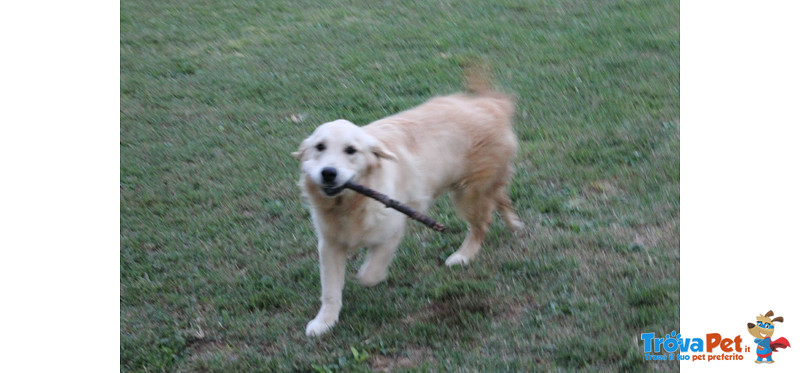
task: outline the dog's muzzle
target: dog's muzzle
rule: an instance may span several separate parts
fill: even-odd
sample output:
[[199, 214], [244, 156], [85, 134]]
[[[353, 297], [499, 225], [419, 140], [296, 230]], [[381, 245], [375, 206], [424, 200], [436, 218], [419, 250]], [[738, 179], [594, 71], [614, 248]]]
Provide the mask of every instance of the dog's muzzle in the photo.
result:
[[324, 167], [321, 171], [322, 189], [325, 194], [330, 197], [335, 196], [342, 192], [345, 187], [344, 184], [336, 187], [336, 179], [338, 175], [336, 168], [330, 167]]
[[324, 167], [321, 171], [321, 176], [323, 184], [331, 184], [335, 183], [335, 180], [338, 174], [336, 168], [330, 167]]
[[342, 192], [345, 188], [344, 184], [343, 186], [335, 187], [329, 187], [323, 186], [322, 190], [327, 196], [332, 197], [337, 195]]

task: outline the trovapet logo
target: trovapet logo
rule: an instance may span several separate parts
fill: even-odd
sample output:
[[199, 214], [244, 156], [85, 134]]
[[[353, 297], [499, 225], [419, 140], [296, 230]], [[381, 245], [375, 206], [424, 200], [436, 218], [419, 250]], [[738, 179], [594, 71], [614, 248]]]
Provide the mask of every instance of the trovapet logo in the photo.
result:
[[783, 323], [784, 317], [773, 317], [774, 313], [770, 310], [765, 314], [756, 317], [756, 323], [747, 323], [747, 331], [754, 339], [755, 346], [751, 346], [750, 343], [744, 342], [741, 335], [731, 336], [724, 336], [719, 333], [708, 333], [701, 337], [694, 337], [686, 338], [674, 330], [662, 338], [653, 333], [642, 333], [640, 338], [643, 342], [644, 359], [650, 361], [674, 361], [679, 360], [694, 361], [745, 361], [745, 355], [755, 353], [756, 357], [755, 363], [774, 363], [772, 354], [790, 346], [788, 339], [783, 337], [772, 339], [775, 332], [775, 322]]
[[[712, 333], [706, 334], [705, 338], [685, 338], [673, 331], [662, 338], [657, 338], [654, 333], [641, 333], [641, 339], [644, 343], [645, 359], [658, 361], [675, 360], [707, 361], [720, 360], [743, 360], [744, 356], [740, 353], [749, 351], [749, 347], [743, 347], [741, 336], [737, 336], [733, 338], [724, 338], [718, 333]], [[706, 352], [702, 354], [688, 354], [691, 353]]]

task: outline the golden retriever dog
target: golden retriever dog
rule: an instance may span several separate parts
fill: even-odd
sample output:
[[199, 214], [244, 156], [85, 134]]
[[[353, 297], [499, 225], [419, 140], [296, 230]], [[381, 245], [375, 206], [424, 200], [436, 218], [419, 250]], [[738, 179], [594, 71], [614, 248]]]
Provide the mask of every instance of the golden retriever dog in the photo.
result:
[[468, 222], [469, 231], [460, 248], [446, 259], [446, 266], [467, 265], [479, 251], [495, 210], [499, 210], [507, 226], [515, 230], [523, 228], [523, 224], [515, 213], [506, 188], [513, 172], [511, 163], [517, 150], [517, 141], [512, 129], [513, 103], [510, 98], [492, 89], [487, 80], [473, 77], [470, 82], [473, 92], [434, 98], [419, 106], [360, 127], [346, 120], [338, 120], [320, 125], [300, 146], [293, 156], [302, 162], [302, 174], [299, 184], [311, 207], [311, 214], [318, 239], [321, 285], [321, 307], [316, 317], [307, 324], [306, 335], [317, 336], [326, 332], [337, 322], [341, 308], [347, 255], [349, 251], [366, 248], [366, 258], [357, 275], [358, 282], [365, 286], [374, 286], [387, 278], [389, 266], [403, 235], [407, 219], [405, 215], [344, 187], [345, 182], [352, 181], [376, 190], [404, 203], [421, 212], [425, 212], [442, 192], [449, 191], [459, 216]]

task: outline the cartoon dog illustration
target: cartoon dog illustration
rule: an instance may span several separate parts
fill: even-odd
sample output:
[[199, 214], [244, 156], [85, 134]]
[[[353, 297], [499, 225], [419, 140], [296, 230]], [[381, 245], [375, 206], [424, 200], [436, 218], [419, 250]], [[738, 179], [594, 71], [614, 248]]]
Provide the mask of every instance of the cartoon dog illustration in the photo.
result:
[[765, 314], [757, 316], [757, 324], [749, 323], [747, 325], [749, 334], [757, 338], [753, 341], [757, 344], [757, 349], [756, 353], [758, 357], [756, 363], [761, 364], [765, 358], [767, 363], [774, 363], [771, 355], [774, 352], [778, 352], [777, 348], [782, 348], [791, 347], [788, 340], [782, 337], [772, 341], [771, 337], [774, 335], [774, 322], [784, 322], [783, 317], [770, 318], [774, 315], [772, 309]]

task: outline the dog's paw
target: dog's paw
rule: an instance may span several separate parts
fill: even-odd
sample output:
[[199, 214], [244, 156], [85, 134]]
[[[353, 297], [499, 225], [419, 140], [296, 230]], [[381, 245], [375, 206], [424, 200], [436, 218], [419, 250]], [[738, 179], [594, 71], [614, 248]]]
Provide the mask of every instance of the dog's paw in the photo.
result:
[[306, 336], [310, 337], [314, 337], [319, 336], [327, 332], [336, 324], [337, 320], [329, 321], [325, 321], [318, 318], [315, 318], [308, 323], [306, 327]]
[[525, 228], [525, 224], [522, 221], [516, 214], [509, 212], [503, 214], [503, 218], [506, 225], [512, 232], [517, 233], [521, 232]]
[[517, 233], [521, 232], [525, 229], [525, 225], [522, 221], [517, 218], [515, 219], [510, 220], [510, 228], [513, 232]]
[[360, 271], [356, 277], [360, 285], [366, 287], [370, 287], [374, 286], [387, 279], [389, 273], [385, 271], [376, 273], [367, 271]]
[[466, 265], [468, 264], [470, 259], [457, 252], [448, 257], [445, 262], [445, 264], [449, 267], [451, 267], [455, 265]]

